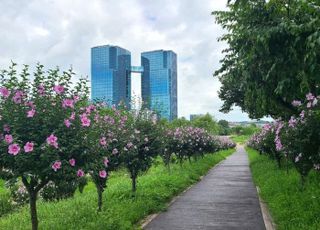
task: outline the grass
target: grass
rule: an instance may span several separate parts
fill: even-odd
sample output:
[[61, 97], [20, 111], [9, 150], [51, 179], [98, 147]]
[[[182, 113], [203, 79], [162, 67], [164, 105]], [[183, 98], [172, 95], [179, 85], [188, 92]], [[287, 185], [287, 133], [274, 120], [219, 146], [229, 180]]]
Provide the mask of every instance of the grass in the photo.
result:
[[241, 144], [245, 144], [247, 142], [251, 135], [233, 135], [229, 138], [235, 142]]
[[268, 203], [268, 207], [275, 222], [278, 230], [320, 230], [320, 174], [314, 171], [309, 174], [307, 183], [304, 190], [301, 190], [300, 181], [300, 177], [296, 170], [292, 167], [289, 168], [289, 172], [288, 175], [285, 168], [281, 169], [278, 168], [275, 161], [264, 155], [260, 155], [257, 151], [246, 147], [249, 157], [250, 165], [254, 180], [261, 190], [261, 198]]
[[[144, 175], [139, 177], [136, 196], [132, 197], [130, 180], [124, 171], [117, 172], [111, 175], [108, 183], [108, 187], [103, 198], [104, 205], [101, 213], [97, 213], [97, 197], [95, 188], [92, 183], [87, 186], [83, 194], [76, 194], [74, 198], [56, 202], [38, 202], [38, 207], [39, 229], [53, 229], [57, 230], [68, 229], [115, 229], [119, 230], [126, 229], [139, 229], [139, 222], [144, 218], [150, 214], [165, 210], [167, 203], [173, 197], [181, 192], [189, 186], [197, 181], [213, 166], [235, 151], [231, 149], [208, 155], [203, 158], [195, 162], [184, 162], [183, 166], [176, 165], [172, 165], [170, 174], [162, 164], [155, 165]], [[31, 227], [28, 207], [25, 207], [20, 210], [0, 218], [0, 229], [30, 229]]]

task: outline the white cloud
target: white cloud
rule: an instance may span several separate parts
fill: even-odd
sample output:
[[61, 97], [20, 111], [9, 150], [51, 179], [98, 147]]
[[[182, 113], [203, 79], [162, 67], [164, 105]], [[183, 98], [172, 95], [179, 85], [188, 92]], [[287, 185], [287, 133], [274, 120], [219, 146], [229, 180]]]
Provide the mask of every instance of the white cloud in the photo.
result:
[[0, 0], [0, 7], [2, 11], [0, 17], [1, 34], [0, 39], [0, 69], [6, 68], [12, 59], [21, 64], [25, 63], [33, 65], [39, 61], [47, 67], [54, 67], [58, 65], [62, 68], [68, 68], [71, 64], [77, 73], [83, 76], [90, 75], [90, 48], [97, 45], [106, 44], [118, 45], [131, 51], [132, 55], [133, 65], [140, 65], [140, 52], [158, 49], [170, 49], [178, 53], [178, 74], [179, 116], [188, 116], [192, 113], [204, 113], [209, 112], [213, 114], [219, 119], [226, 117], [230, 120], [241, 120], [248, 119], [246, 115], [242, 114], [239, 109], [226, 116], [218, 112], [221, 102], [217, 96], [217, 91], [221, 85], [217, 79], [213, 78], [212, 74], [219, 66], [219, 61], [224, 44], [218, 43], [217, 39], [222, 33], [220, 26], [215, 24], [211, 11], [225, 9], [226, 0], [221, 1], [215, 0], [203, 0], [199, 1], [187, 0], [95, 0], [88, 1], [84, 0], [32, 0], [28, 1], [20, 0], [13, 1], [9, 0]]

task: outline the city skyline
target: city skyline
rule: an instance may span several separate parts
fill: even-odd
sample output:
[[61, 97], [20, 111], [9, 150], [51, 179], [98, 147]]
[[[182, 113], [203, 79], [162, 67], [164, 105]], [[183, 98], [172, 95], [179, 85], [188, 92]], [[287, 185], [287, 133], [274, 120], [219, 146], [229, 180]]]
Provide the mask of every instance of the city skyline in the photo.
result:
[[146, 51], [141, 53], [141, 61], [140, 66], [133, 66], [131, 62], [131, 52], [123, 47], [108, 44], [108, 45], [95, 46], [91, 48], [91, 74], [90, 78], [91, 88], [91, 99], [103, 101], [111, 105], [117, 105], [121, 102], [125, 102], [128, 107], [134, 107], [138, 109], [139, 105], [131, 104], [136, 102], [131, 100], [134, 93], [131, 89], [131, 73], [139, 73], [141, 87], [138, 95], [138, 101], [142, 101], [144, 106], [158, 113], [160, 117], [170, 120], [177, 119], [177, 57], [176, 53], [170, 50], [160, 50]]

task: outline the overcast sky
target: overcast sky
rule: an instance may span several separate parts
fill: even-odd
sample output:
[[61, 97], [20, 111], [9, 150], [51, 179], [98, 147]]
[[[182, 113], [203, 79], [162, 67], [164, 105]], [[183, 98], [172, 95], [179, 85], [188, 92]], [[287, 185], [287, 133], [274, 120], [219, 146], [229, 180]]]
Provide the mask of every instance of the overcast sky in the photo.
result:
[[[217, 39], [222, 33], [220, 26], [215, 23], [211, 11], [225, 9], [226, 0], [87, 0], [0, 0], [0, 69], [7, 68], [11, 60], [21, 64], [29, 64], [34, 66], [38, 61], [49, 68], [57, 66], [67, 69], [71, 65], [79, 76], [90, 76], [90, 47], [107, 44], [118, 45], [131, 51], [132, 57], [132, 65], [140, 65], [140, 53], [144, 51], [163, 49], [173, 50], [178, 56], [178, 115], [189, 118], [189, 114], [200, 114], [209, 112], [218, 119], [226, 119], [232, 121], [248, 120], [247, 114], [242, 114], [238, 108], [228, 114], [223, 114], [218, 111], [222, 103], [216, 95], [220, 85], [217, 79], [213, 78], [212, 73], [219, 68], [219, 61], [222, 57], [221, 51], [226, 44], [218, 43]], [[139, 89], [139, 76], [134, 75], [134, 90], [136, 94]]]

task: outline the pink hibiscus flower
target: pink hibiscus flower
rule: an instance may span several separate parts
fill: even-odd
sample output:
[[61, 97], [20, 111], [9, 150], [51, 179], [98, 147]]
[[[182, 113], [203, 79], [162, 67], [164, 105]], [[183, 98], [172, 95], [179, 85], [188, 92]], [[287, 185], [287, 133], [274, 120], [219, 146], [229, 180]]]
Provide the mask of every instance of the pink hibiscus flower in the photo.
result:
[[104, 146], [107, 144], [106, 139], [107, 138], [104, 137], [100, 138], [100, 143], [103, 147]]
[[100, 172], [99, 170], [99, 176], [102, 178], [106, 178], [107, 176], [107, 172], [105, 170], [101, 170]]
[[4, 140], [5, 138], [5, 142], [8, 144], [11, 144], [13, 142], [13, 138], [12, 135], [8, 134], [6, 136], [5, 134]]
[[69, 160], [70, 165], [73, 167], [75, 166], [76, 162], [74, 158], [73, 158]]
[[13, 155], [17, 155], [20, 151], [20, 146], [17, 144], [12, 144], [10, 145], [9, 145], [8, 149], [8, 153]]
[[27, 117], [30, 118], [34, 117], [34, 116], [36, 112], [36, 110], [34, 109], [30, 109], [32, 110], [27, 111]]
[[64, 99], [62, 103], [63, 108], [68, 108], [66, 107], [74, 108], [74, 101], [71, 99]]
[[64, 86], [60, 85], [55, 85], [53, 88], [53, 89], [56, 93], [60, 95], [61, 94], [64, 92]]
[[27, 152], [25, 153], [32, 152], [34, 147], [34, 143], [32, 142], [27, 142], [24, 147], [24, 151]]
[[54, 135], [52, 134], [46, 139], [47, 143], [48, 144], [55, 147], [56, 148], [58, 148], [58, 143], [57, 142], [58, 138]]
[[81, 122], [83, 127], [89, 127], [91, 122], [90, 119], [89, 120], [86, 116], [82, 116], [81, 118]]
[[5, 87], [1, 87], [0, 89], [0, 93], [3, 97], [8, 98], [10, 94], [10, 91]]
[[80, 168], [77, 172], [77, 176], [79, 177], [83, 177], [85, 174], [83, 170], [81, 169]]
[[64, 124], [67, 125], [65, 126], [69, 128], [71, 125], [71, 123], [69, 119], [65, 119], [64, 122]]
[[104, 158], [104, 162], [103, 160], [105, 167], [108, 167], [109, 162], [108, 158]]
[[55, 172], [59, 169], [61, 168], [61, 163], [62, 165], [61, 161], [55, 161], [52, 166], [52, 168]]

